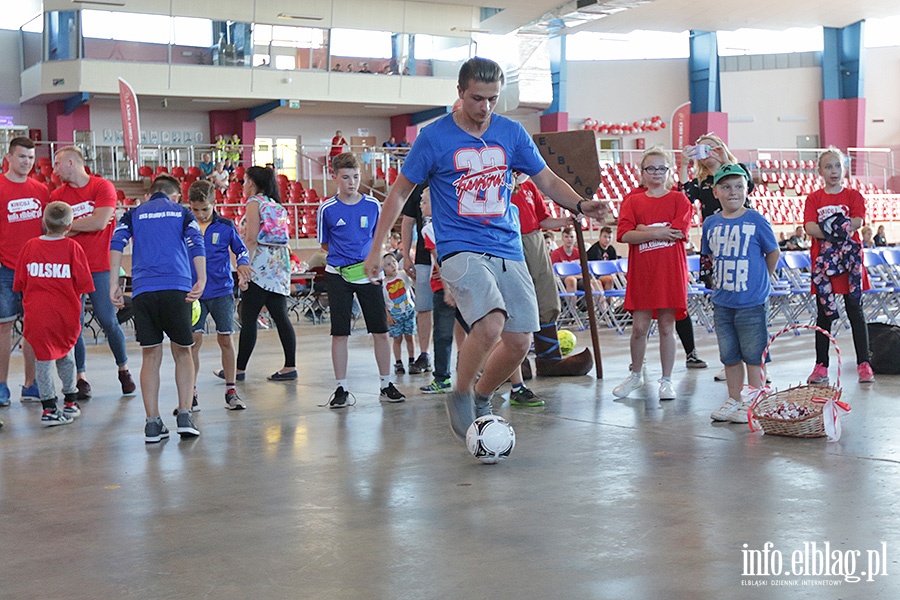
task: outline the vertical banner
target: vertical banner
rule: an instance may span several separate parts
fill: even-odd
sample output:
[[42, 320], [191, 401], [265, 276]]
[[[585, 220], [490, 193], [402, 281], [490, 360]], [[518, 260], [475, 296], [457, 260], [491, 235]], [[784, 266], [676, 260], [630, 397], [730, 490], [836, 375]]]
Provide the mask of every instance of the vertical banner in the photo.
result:
[[691, 102], [686, 102], [675, 109], [671, 118], [672, 149], [676, 152], [676, 161], [680, 166], [681, 158], [680, 150], [687, 144], [693, 142], [690, 139], [690, 114]]
[[139, 113], [137, 97], [130, 85], [120, 77], [119, 80], [120, 103], [123, 129], [123, 140], [126, 153], [131, 160], [136, 164], [140, 162], [139, 152], [138, 148], [140, 141], [140, 132]]

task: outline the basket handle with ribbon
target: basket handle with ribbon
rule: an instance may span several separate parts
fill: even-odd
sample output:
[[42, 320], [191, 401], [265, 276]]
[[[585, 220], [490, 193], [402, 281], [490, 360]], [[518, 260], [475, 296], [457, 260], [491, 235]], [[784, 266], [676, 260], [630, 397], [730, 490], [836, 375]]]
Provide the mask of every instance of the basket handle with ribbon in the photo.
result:
[[836, 441], [841, 437], [840, 413], [849, 413], [851, 409], [850, 405], [840, 399], [842, 364], [841, 351], [834, 336], [829, 332], [815, 325], [799, 324], [786, 326], [771, 336], [763, 352], [760, 371], [761, 379], [759, 388], [751, 392], [754, 397], [753, 402], [748, 410], [748, 425], [751, 431], [758, 432], [761, 428], [754, 415], [754, 411], [759, 403], [771, 390], [766, 382], [766, 361], [769, 355], [772, 343], [779, 337], [788, 332], [798, 333], [802, 329], [806, 329], [821, 333], [826, 337], [834, 348], [837, 358], [837, 376], [834, 388], [835, 392], [828, 398], [814, 398], [813, 402], [823, 404], [823, 416], [825, 431], [830, 441]]

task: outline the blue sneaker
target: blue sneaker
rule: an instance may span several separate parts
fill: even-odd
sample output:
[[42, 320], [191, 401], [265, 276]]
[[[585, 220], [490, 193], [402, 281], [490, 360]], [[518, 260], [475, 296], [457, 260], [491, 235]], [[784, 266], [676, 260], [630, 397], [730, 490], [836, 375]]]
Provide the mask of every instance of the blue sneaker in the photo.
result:
[[10, 391], [6, 383], [2, 382], [0, 385], [0, 407], [8, 407], [10, 404]]
[[37, 402], [41, 401], [38, 387], [35, 383], [27, 387], [23, 385], [21, 388], [21, 402]]

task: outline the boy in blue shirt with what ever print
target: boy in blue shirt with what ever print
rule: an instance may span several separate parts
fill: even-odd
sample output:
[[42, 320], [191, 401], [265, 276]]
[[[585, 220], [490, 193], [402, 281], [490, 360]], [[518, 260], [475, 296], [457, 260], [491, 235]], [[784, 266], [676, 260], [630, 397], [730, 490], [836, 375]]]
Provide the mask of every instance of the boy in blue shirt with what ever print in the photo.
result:
[[729, 397], [723, 405], [711, 414], [712, 421], [747, 423], [747, 415], [752, 399], [741, 402], [741, 389], [744, 384], [744, 365], [746, 365], [747, 382], [752, 388], [761, 385], [761, 361], [768, 339], [767, 323], [770, 280], [780, 256], [779, 246], [770, 223], [756, 211], [745, 207], [748, 185], [747, 172], [738, 165], [726, 164], [717, 170], [713, 178], [713, 193], [722, 206], [722, 211], [709, 217], [703, 222], [701, 254], [712, 256], [714, 286], [711, 298], [714, 308], [714, 319], [721, 361], [724, 365]]
[[[157, 443], [170, 436], [159, 415], [160, 367], [163, 355], [162, 345], [164, 332], [168, 336], [175, 365], [175, 379], [178, 396], [177, 431], [184, 438], [196, 437], [200, 434], [190, 414], [193, 380], [191, 304], [202, 296], [206, 283], [206, 262], [203, 235], [191, 211], [177, 203], [181, 195], [179, 182], [170, 176], [162, 175], [153, 180], [148, 201], [124, 214], [116, 226], [111, 242], [110, 256], [111, 272], [119, 272], [125, 247], [133, 238], [132, 269], [134, 318], [137, 340], [142, 348], [141, 392], [147, 420], [145, 426], [145, 443]], [[123, 292], [116, 277], [110, 281], [110, 296], [117, 309], [124, 305]], [[191, 262], [197, 274], [196, 282], [192, 283]]]
[[233, 222], [221, 216], [214, 210], [215, 198], [215, 186], [209, 181], [194, 181], [187, 192], [191, 210], [204, 237], [207, 282], [200, 300], [200, 315], [193, 327], [193, 341], [192, 354], [194, 365], [194, 386], [191, 413], [199, 410], [196, 384], [200, 364], [199, 357], [207, 316], [212, 314], [222, 359], [222, 370], [215, 373], [226, 381], [225, 408], [231, 410], [242, 410], [247, 407], [236, 392], [236, 354], [232, 338], [234, 318], [234, 281], [232, 273], [231, 253], [235, 255], [236, 269], [240, 285], [244, 290], [251, 277], [248, 251]]
[[319, 241], [327, 256], [325, 279], [330, 308], [333, 371], [338, 385], [328, 403], [329, 408], [336, 409], [350, 406], [347, 378], [348, 354], [348, 340], [351, 329], [351, 313], [355, 294], [363, 314], [368, 332], [372, 334], [375, 356], [380, 376], [380, 399], [389, 402], [402, 402], [406, 398], [394, 385], [391, 372], [391, 350], [382, 284], [370, 282], [363, 268], [363, 262], [373, 246], [373, 236], [380, 217], [381, 207], [376, 200], [358, 191], [360, 179], [360, 161], [353, 153], [343, 153], [333, 157], [332, 168], [337, 184], [337, 194], [320, 205], [317, 215], [317, 228]]

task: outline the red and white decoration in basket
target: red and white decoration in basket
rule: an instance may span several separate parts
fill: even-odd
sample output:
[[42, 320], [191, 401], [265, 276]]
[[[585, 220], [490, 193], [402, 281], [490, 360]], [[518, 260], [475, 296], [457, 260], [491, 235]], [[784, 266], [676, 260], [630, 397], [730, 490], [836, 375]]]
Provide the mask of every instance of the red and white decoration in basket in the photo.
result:
[[[815, 325], [791, 325], [783, 328], [771, 337], [763, 353], [761, 367], [761, 380], [759, 389], [745, 386], [741, 393], [743, 401], [752, 400], [752, 404], [748, 410], [748, 425], [751, 431], [763, 433], [760, 425], [753, 413], [761, 399], [774, 391], [766, 384], [766, 359], [769, 355], [771, 345], [778, 337], [787, 332], [797, 332], [801, 329], [807, 329], [819, 332], [826, 336], [835, 350], [837, 358], [837, 376], [834, 389], [840, 390], [842, 365], [841, 351], [833, 335], [829, 332]], [[829, 442], [837, 442], [841, 436], [840, 416], [851, 411], [850, 405], [839, 399], [840, 393], [829, 398], [814, 397], [809, 401], [822, 405], [823, 426]], [[785, 401], [769, 409], [763, 416], [774, 419], [795, 420], [807, 417], [812, 414], [808, 407], [789, 401]]]
[[586, 118], [582, 124], [582, 129], [587, 130], [593, 130], [602, 134], [615, 135], [629, 135], [642, 133], [650, 131], [658, 131], [667, 127], [661, 116], [656, 115], [649, 118], [631, 122], [609, 123], [592, 118]]

